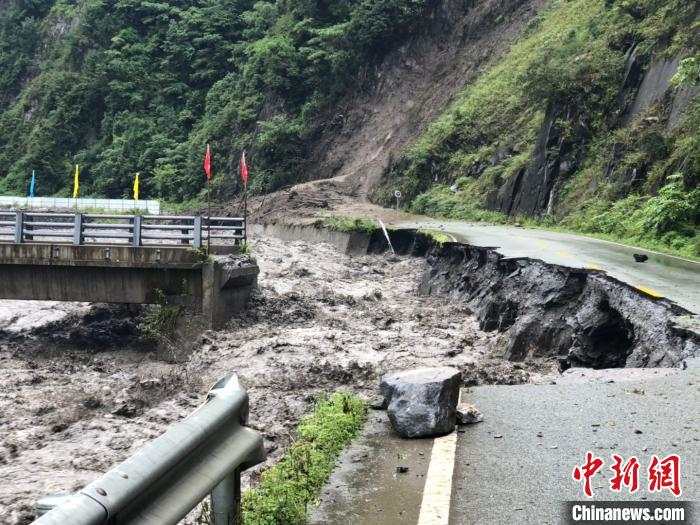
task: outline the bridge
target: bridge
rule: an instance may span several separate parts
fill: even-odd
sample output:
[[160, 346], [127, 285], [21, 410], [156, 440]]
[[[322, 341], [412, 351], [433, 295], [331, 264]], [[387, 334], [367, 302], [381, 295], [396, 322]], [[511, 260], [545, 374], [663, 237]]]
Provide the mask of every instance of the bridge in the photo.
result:
[[201, 313], [207, 327], [216, 328], [223, 326], [232, 313], [242, 308], [257, 281], [258, 266], [245, 257], [238, 257], [246, 241], [246, 222], [244, 218], [163, 215], [117, 215], [70, 213], [40, 213], [0, 210], [0, 299], [149, 304], [159, 303], [164, 297], [188, 303]]

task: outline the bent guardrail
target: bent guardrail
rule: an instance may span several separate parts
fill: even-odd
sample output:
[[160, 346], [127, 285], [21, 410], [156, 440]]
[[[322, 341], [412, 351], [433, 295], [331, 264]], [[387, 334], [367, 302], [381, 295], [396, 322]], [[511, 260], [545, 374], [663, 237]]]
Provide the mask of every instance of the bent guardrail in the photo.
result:
[[211, 388], [206, 402], [186, 419], [172, 426], [162, 435], [145, 446], [134, 455], [39, 518], [34, 523], [38, 525], [175, 524], [184, 517], [210, 493], [212, 504], [212, 524], [217, 525], [240, 525], [240, 472], [265, 460], [262, 436], [245, 426], [248, 415], [248, 396], [234, 374], [221, 379]]
[[39, 213], [19, 211], [0, 211], [0, 242], [20, 244], [31, 243], [41, 243], [82, 245], [97, 244], [102, 245], [109, 244], [137, 246], [153, 246], [172, 245], [199, 248], [205, 245], [241, 244], [246, 242], [246, 218], [163, 215], [121, 215], [66, 213]]

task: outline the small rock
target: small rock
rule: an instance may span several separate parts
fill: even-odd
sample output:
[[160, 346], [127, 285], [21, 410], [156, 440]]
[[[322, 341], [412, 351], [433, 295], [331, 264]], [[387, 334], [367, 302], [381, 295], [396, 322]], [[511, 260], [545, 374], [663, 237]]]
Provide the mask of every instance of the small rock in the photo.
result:
[[406, 473], [409, 471], [409, 467], [407, 466], [397, 466], [396, 468], [396, 472], [399, 473]]
[[633, 432], [636, 434], [641, 434], [644, 433], [640, 430], [637, 429]]
[[498, 439], [503, 438], [503, 435], [497, 434], [493, 436], [495, 437], [493, 438]]
[[462, 425], [473, 424], [478, 423], [483, 421], [483, 415], [474, 405], [462, 403], [463, 404], [458, 405], [456, 415], [457, 413], [457, 423]]
[[634, 253], [633, 256], [634, 260], [639, 263], [642, 263], [647, 261], [648, 260], [648, 256], [644, 254], [640, 254]]
[[143, 407], [143, 402], [124, 402], [114, 410], [112, 412], [113, 415], [129, 418], [135, 417], [140, 414]]
[[62, 432], [67, 429], [69, 425], [68, 424], [64, 422], [60, 422], [53, 425], [52, 425], [50, 429], [52, 433], [58, 433]]
[[369, 407], [374, 410], [387, 410], [388, 403], [383, 396], [378, 395], [372, 397], [368, 402]]
[[102, 404], [101, 400], [97, 398], [93, 397], [87, 397], [89, 398], [85, 398], [82, 402], [82, 405], [86, 408], [91, 409], [95, 409], [99, 408]]

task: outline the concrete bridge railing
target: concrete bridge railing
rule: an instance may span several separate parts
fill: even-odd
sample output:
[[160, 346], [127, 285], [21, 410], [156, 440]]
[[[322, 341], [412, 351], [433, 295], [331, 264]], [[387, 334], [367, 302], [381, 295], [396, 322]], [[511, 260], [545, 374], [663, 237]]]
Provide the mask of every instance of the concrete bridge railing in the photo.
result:
[[39, 213], [19, 211], [0, 211], [0, 242], [19, 244], [69, 244], [82, 246], [87, 245], [153, 246], [190, 247], [197, 249], [203, 246], [216, 245], [234, 245], [246, 243], [246, 222], [244, 218], [164, 215], [117, 215], [70, 213]]
[[169, 428], [164, 434], [141, 449], [133, 456], [75, 494], [58, 498], [54, 496], [39, 501], [37, 508], [39, 512], [54, 508], [34, 522], [39, 525], [60, 525], [143, 524], [164, 525], [177, 523], [210, 493], [211, 495], [211, 524], [216, 525], [241, 525], [240, 504], [240, 472], [264, 461], [266, 457], [262, 436], [246, 426], [248, 415], [248, 394], [241, 387], [236, 376], [232, 375], [219, 380], [210, 391], [206, 403], [187, 418]]

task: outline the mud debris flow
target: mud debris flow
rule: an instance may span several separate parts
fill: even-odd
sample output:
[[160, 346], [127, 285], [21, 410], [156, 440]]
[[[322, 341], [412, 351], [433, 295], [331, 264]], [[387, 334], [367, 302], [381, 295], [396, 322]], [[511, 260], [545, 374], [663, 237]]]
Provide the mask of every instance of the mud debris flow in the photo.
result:
[[[347, 257], [328, 245], [255, 238], [252, 250], [261, 268], [260, 287], [247, 312], [230, 323], [226, 330], [205, 333], [192, 346], [189, 353], [175, 361], [135, 340], [128, 309], [101, 306], [41, 304], [2, 302], [0, 352], [0, 479], [14, 481], [0, 485], [0, 523], [26, 523], [31, 520], [34, 500], [48, 493], [76, 490], [162, 432], [168, 425], [190, 413], [203, 399], [207, 388], [221, 375], [233, 371], [239, 373], [252, 398], [250, 424], [264, 434], [270, 462], [274, 462], [290, 443], [294, 426], [320, 393], [345, 387], [371, 396], [381, 374], [390, 370], [421, 366], [449, 365], [461, 369], [467, 384], [545, 382], [557, 366], [549, 359], [537, 359], [523, 363], [508, 363], [493, 356], [501, 345], [499, 333], [484, 333], [463, 303], [417, 294], [426, 265], [424, 258], [375, 256]], [[248, 475], [259, 476], [260, 467]]]

